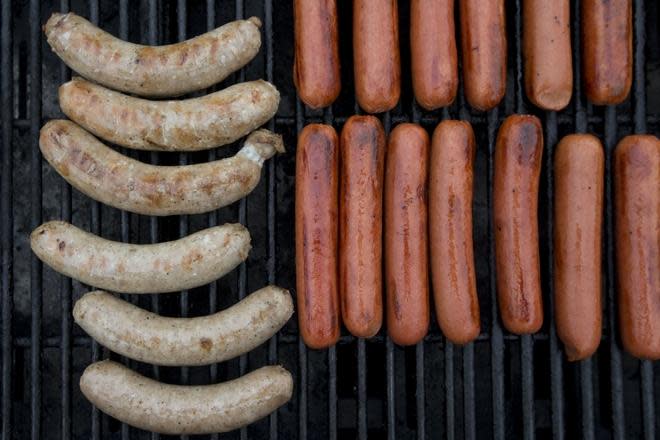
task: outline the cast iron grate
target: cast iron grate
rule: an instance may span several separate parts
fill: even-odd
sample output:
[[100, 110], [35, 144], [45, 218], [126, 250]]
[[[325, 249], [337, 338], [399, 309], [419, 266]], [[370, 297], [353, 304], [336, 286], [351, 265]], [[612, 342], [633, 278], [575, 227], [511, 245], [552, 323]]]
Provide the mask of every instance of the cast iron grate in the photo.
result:
[[[0, 13], [2, 172], [0, 181], [2, 226], [2, 439], [45, 438], [166, 438], [124, 426], [91, 408], [76, 385], [87, 363], [110, 355], [72, 324], [71, 304], [89, 288], [46, 269], [29, 251], [28, 234], [42, 221], [61, 218], [111, 239], [143, 243], [172, 239], [209, 226], [234, 220], [249, 225], [253, 238], [252, 256], [237, 271], [213, 284], [186, 293], [128, 298], [143, 307], [168, 315], [203, 315], [227, 306], [268, 282], [294, 288], [293, 203], [295, 142], [297, 133], [309, 122], [329, 122], [339, 130], [349, 115], [359, 112], [352, 90], [350, 5], [339, 1], [343, 91], [332, 109], [317, 111], [305, 108], [297, 98], [291, 80], [293, 48], [292, 1], [265, 0], [148, 0], [111, 2], [106, 0], [3, 0]], [[246, 356], [217, 366], [188, 368], [160, 368], [120, 359], [145, 374], [172, 383], [207, 383], [230, 379], [267, 363], [282, 363], [297, 377], [294, 399], [277, 413], [245, 429], [213, 438], [404, 438], [587, 438], [655, 438], [659, 423], [654, 400], [660, 393], [660, 370], [657, 364], [637, 361], [620, 350], [615, 325], [611, 151], [621, 137], [632, 132], [660, 134], [660, 52], [657, 2], [634, 1], [635, 51], [634, 82], [631, 98], [619, 107], [594, 107], [587, 103], [580, 88], [579, 1], [573, 2], [574, 100], [564, 112], [539, 112], [525, 100], [522, 83], [520, 0], [508, 1], [509, 66], [507, 96], [498, 108], [485, 114], [470, 111], [460, 94], [455, 105], [438, 112], [425, 112], [414, 104], [410, 85], [407, 1], [400, 2], [403, 99], [394, 111], [381, 115], [387, 131], [401, 121], [417, 121], [430, 130], [443, 118], [459, 118], [472, 121], [478, 141], [475, 178], [474, 231], [482, 333], [476, 342], [462, 349], [446, 342], [434, 322], [424, 342], [406, 349], [395, 347], [383, 332], [367, 342], [344, 334], [336, 347], [323, 351], [308, 351], [298, 338], [295, 318], [273, 340]], [[57, 104], [56, 88], [72, 75], [46, 45], [40, 28], [52, 11], [76, 11], [124, 39], [152, 44], [181, 40], [236, 18], [259, 15], [264, 21], [262, 51], [252, 63], [224, 84], [262, 77], [275, 83], [282, 93], [282, 106], [269, 127], [284, 135], [289, 153], [269, 162], [258, 187], [246, 200], [210, 214], [157, 219], [130, 214], [100, 205], [74, 191], [42, 160], [36, 140], [43, 121], [62, 116]], [[588, 131], [600, 137], [607, 149], [604, 272], [605, 286], [604, 337], [596, 357], [576, 365], [565, 362], [552, 320], [552, 148], [567, 133]], [[507, 333], [500, 327], [495, 299], [490, 187], [496, 131], [506, 115], [528, 111], [539, 115], [544, 123], [546, 147], [540, 199], [540, 229], [546, 321], [540, 334], [520, 338]], [[235, 152], [234, 148], [185, 155], [126, 152], [142, 160], [167, 164], [202, 162]]]

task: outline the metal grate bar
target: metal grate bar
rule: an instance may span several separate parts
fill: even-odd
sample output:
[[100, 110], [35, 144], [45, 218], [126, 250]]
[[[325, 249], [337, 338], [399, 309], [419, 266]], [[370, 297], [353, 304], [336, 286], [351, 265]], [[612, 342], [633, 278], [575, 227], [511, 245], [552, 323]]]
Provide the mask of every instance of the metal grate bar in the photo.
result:
[[489, 217], [488, 226], [489, 248], [489, 271], [491, 302], [491, 370], [493, 425], [493, 439], [500, 440], [505, 439], [504, 378], [504, 341], [502, 329], [499, 321], [495, 267], [495, 251], [493, 219], [493, 196], [492, 192], [494, 173], [494, 156], [497, 130], [498, 126], [498, 109], [496, 108], [488, 113], [488, 149], [489, 153], [488, 168], [488, 207]]
[[558, 341], [554, 316], [554, 258], [553, 237], [554, 226], [553, 157], [553, 151], [557, 141], [557, 112], [547, 112], [545, 124], [546, 130], [546, 141], [547, 193], [548, 219], [547, 223], [548, 233], [548, 268], [549, 290], [548, 294], [550, 310], [546, 312], [550, 317], [550, 341], [549, 346], [550, 354], [552, 415], [553, 425], [553, 438], [558, 439], [563, 439], [565, 434], [564, 417], [563, 370], [561, 346]]
[[358, 432], [358, 440], [366, 440], [368, 431], [367, 428], [367, 407], [366, 409], [367, 399], [366, 372], [366, 344], [364, 338], [358, 338], [357, 341], [358, 376], [357, 386], [358, 398], [358, 416], [357, 420]]
[[13, 42], [12, 21], [12, 2], [4, 1], [1, 6], [0, 52], [1, 60], [0, 87], [0, 100], [3, 110], [0, 116], [2, 135], [2, 172], [0, 176], [0, 209], [2, 220], [2, 227], [0, 235], [2, 250], [1, 262], [2, 306], [2, 440], [9, 440], [12, 432], [12, 384], [13, 350], [12, 343], [13, 293], [12, 289], [13, 245], [13, 226], [12, 173], [13, 165], [12, 160], [13, 148], [12, 137], [13, 95], [12, 90]]
[[[634, 78], [634, 129], [635, 133], [646, 133], [646, 107], [645, 58], [645, 47], [646, 41], [645, 30], [645, 9], [644, 0], [636, 0], [634, 13], [635, 35]], [[647, 440], [655, 439], [655, 413], [653, 363], [647, 360], [641, 360], [640, 364], [642, 408], [644, 436]]]
[[616, 106], [606, 106], [605, 111], [605, 144], [606, 154], [605, 158], [606, 188], [606, 232], [607, 262], [606, 281], [608, 308], [608, 324], [610, 331], [609, 339], [610, 357], [610, 369], [612, 416], [612, 433], [614, 439], [621, 440], [626, 438], [625, 432], [623, 398], [622, 369], [621, 351], [617, 342], [616, 300], [614, 283], [615, 279], [614, 271], [615, 269], [614, 254], [613, 195], [612, 156], [616, 143], [617, 136], [616, 129]]
[[[41, 6], [39, 1], [31, 0], [29, 8], [29, 29], [30, 41], [28, 62], [30, 75], [29, 88], [30, 136], [31, 140], [31, 230], [42, 224], [42, 184], [41, 157], [38, 142], [41, 118], [41, 42], [40, 21]], [[42, 300], [42, 263], [35, 255], [31, 255], [30, 279], [31, 301], [31, 329], [30, 376], [31, 400], [30, 404], [32, 421], [31, 426], [31, 438], [35, 440], [39, 439], [41, 434], [42, 379], [41, 372], [41, 350]]]
[[453, 440], [455, 437], [455, 429], [454, 382], [454, 345], [446, 339], [444, 350], [445, 375], [445, 398], [446, 416], [445, 421], [447, 433], [446, 438], [449, 440]]
[[[71, 403], [72, 381], [71, 363], [72, 359], [72, 334], [71, 311], [72, 280], [68, 277], [61, 277], [60, 286], [61, 314], [61, 332], [62, 334], [60, 352], [61, 359], [60, 363], [61, 373], [61, 405], [62, 409], [61, 418], [61, 438], [66, 439], [71, 438], [72, 423], [71, 418], [72, 405]], [[61, 219], [70, 223], [72, 219], [72, 197], [70, 185], [63, 179], [60, 184], [61, 192]], [[64, 63], [60, 63], [60, 82], [65, 83], [70, 77], [70, 71]], [[70, 7], [69, 0], [60, 0], [60, 10], [63, 12], [68, 12]]]

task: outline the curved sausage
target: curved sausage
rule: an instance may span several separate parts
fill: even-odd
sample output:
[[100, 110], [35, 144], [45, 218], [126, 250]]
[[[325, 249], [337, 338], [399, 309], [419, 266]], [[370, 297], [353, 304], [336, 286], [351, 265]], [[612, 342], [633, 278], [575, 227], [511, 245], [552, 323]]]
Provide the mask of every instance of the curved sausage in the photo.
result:
[[396, 106], [400, 97], [400, 77], [401, 73], [399, 47], [398, 15], [397, 0], [386, 0], [375, 2], [371, 0], [353, 0], [353, 46], [355, 93], [359, 104], [367, 113], [378, 113], [390, 110]]
[[582, 134], [565, 136], [556, 147], [554, 162], [555, 202], [554, 214], [554, 304], [558, 337], [563, 342], [568, 361], [576, 361], [590, 357], [600, 345], [602, 321], [601, 288], [601, 239], [604, 185], [604, 153], [600, 141], [594, 136]]
[[615, 150], [614, 162], [615, 172], [616, 246], [618, 284], [619, 328], [624, 348], [633, 355], [640, 358], [655, 360], [660, 359], [660, 140], [654, 136], [646, 135], [628, 136], [621, 140]]
[[429, 144], [429, 136], [423, 128], [414, 124], [404, 123], [395, 127], [390, 134], [386, 162], [385, 185], [385, 267], [387, 302], [387, 318], [388, 334], [394, 342], [400, 345], [411, 345], [420, 342], [428, 331], [430, 316], [428, 276], [427, 207], [427, 183]]
[[457, 92], [458, 84], [457, 52], [455, 36], [454, 15], [454, 0], [412, 0], [410, 4], [410, 31], [412, 84], [416, 101], [425, 109], [432, 110], [450, 105], [454, 100]]
[[185, 290], [207, 284], [221, 277], [232, 270], [245, 260], [250, 250], [250, 235], [247, 229], [239, 224], [228, 224], [206, 229], [177, 240], [149, 245], [137, 245], [107, 240], [82, 230], [70, 224], [60, 221], [51, 221], [41, 225], [32, 232], [30, 239], [33, 252], [45, 263], [58, 272], [92, 286], [112, 291], [126, 293], [158, 293]]
[[293, 312], [293, 303], [289, 291], [273, 286], [268, 286], [253, 293], [230, 308], [208, 316], [189, 318], [173, 318], [160, 316], [137, 307], [111, 294], [101, 291], [88, 292], [76, 302], [73, 312], [75, 322], [100, 344], [121, 355], [146, 363], [169, 366], [195, 366], [212, 364], [228, 360], [250, 351], [271, 338], [289, 319]]
[[583, 0], [581, 7], [581, 30], [583, 53], [582, 63], [583, 67], [585, 92], [588, 99], [593, 103], [599, 105], [614, 105], [623, 102], [629, 94], [632, 82], [633, 57], [632, 52], [632, 0]]
[[513, 334], [528, 334], [538, 332], [543, 322], [543, 317], [538, 234], [538, 193], [543, 147], [543, 136], [540, 122], [537, 117], [526, 115], [512, 115], [505, 120], [499, 130], [496, 143], [493, 197], [497, 285], [500, 312], [504, 326]]
[[465, 96], [469, 104], [476, 109], [482, 111], [489, 110], [497, 106], [504, 96], [506, 89], [507, 48], [505, 9], [504, 0], [462, 0], [459, 2], [460, 10], [462, 52], [462, 66]]
[[293, 381], [290, 373], [281, 366], [265, 366], [231, 381], [212, 385], [181, 386], [161, 383], [141, 375], [116, 362], [106, 360], [92, 364], [85, 369], [80, 381], [80, 388], [85, 397], [98, 409], [122, 422], [138, 428], [163, 434], [177, 435], [188, 434], [205, 434], [231, 431], [252, 423], [266, 416], [290, 400], [293, 390]]
[[337, 283], [338, 195], [338, 175], [339, 171], [338, 140], [335, 130], [330, 125], [310, 124], [303, 129], [298, 138], [296, 161], [295, 225], [297, 300], [300, 333], [305, 343], [311, 348], [318, 349], [328, 347], [336, 343], [340, 335], [340, 309]]
[[372, 116], [352, 116], [346, 122], [341, 133], [340, 233], [339, 266], [340, 292], [343, 322], [348, 330], [357, 337], [369, 338], [375, 335], [382, 325], [382, 205], [385, 147], [385, 135], [382, 125], [378, 119]]
[[68, 117], [95, 135], [112, 143], [133, 149], [169, 151], [194, 151], [212, 148], [231, 143], [250, 133], [271, 119], [277, 111], [280, 99], [279, 93], [273, 85], [261, 80], [236, 84], [225, 89], [202, 97], [177, 101], [154, 101], [137, 98], [113, 91], [80, 78], [75, 78], [59, 87], [59, 105]]
[[64, 120], [50, 121], [41, 129], [39, 143], [43, 155], [61, 176], [77, 189], [95, 200], [116, 208], [141, 214], [157, 216], [204, 213], [230, 204], [248, 195], [257, 185], [261, 176], [263, 161], [284, 150], [281, 136], [265, 130], [257, 130], [247, 138], [242, 149], [233, 157], [207, 163], [179, 166], [156, 166], [137, 161], [119, 153], [100, 142], [93, 136], [72, 122]]
[[313, 108], [320, 108], [329, 106], [335, 101], [339, 94], [341, 89], [340, 64], [338, 48], [339, 44], [336, 0], [317, 0], [313, 1], [295, 0], [294, 8], [295, 52], [293, 72], [293, 78], [298, 94], [304, 103]]
[[255, 17], [245, 20], [234, 21], [209, 32], [180, 43], [163, 46], [146, 46], [134, 44], [121, 40], [100, 29], [85, 19], [73, 13], [62, 14], [54, 12], [43, 28], [53, 51], [74, 71], [86, 78], [113, 89], [142, 96], [164, 97], [180, 95], [207, 88], [221, 81], [248, 63], [258, 53], [261, 43], [260, 29], [261, 21]]
[[475, 140], [471, 125], [467, 122], [446, 120], [439, 124], [433, 134], [430, 164], [429, 197], [429, 221], [431, 268], [436, 314], [440, 327], [447, 339], [456, 344], [466, 344], [478, 337], [480, 330], [480, 316], [476, 285], [472, 233], [473, 167], [475, 151]]
[[523, 0], [523, 45], [525, 90], [528, 98], [535, 105], [545, 110], [560, 110], [567, 106], [572, 96], [573, 77], [570, 23], [570, 0]]

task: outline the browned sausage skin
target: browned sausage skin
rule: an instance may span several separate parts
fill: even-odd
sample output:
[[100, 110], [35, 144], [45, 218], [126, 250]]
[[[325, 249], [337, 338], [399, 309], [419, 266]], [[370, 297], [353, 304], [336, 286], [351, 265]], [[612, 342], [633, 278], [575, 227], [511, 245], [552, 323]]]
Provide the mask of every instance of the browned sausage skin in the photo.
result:
[[390, 110], [396, 105], [400, 97], [400, 63], [397, 0], [384, 0], [380, 1], [366, 0], [353, 0], [353, 37], [355, 90], [358, 103], [368, 113], [378, 113]]
[[618, 298], [620, 333], [624, 348], [633, 355], [640, 358], [655, 360], [660, 359], [660, 140], [654, 136], [644, 135], [626, 136], [616, 147], [614, 159], [615, 173], [616, 243], [618, 286]]
[[557, 146], [554, 159], [555, 202], [554, 211], [554, 303], [558, 336], [563, 342], [568, 361], [575, 361], [587, 358], [596, 351], [600, 343], [602, 322], [601, 289], [601, 238], [604, 183], [604, 155], [602, 145], [596, 137], [584, 133], [565, 136]]
[[505, 328], [513, 334], [528, 334], [537, 332], [542, 325], [543, 319], [538, 236], [538, 191], [543, 145], [541, 124], [537, 117], [526, 115], [512, 115], [505, 120], [499, 130], [496, 142], [493, 199], [495, 234], [497, 287], [500, 312]]
[[546, 110], [561, 110], [569, 104], [572, 94], [573, 78], [570, 25], [570, 0], [523, 0], [523, 42], [525, 89], [529, 100], [535, 105]]
[[372, 116], [352, 116], [345, 124], [341, 133], [340, 154], [341, 158], [339, 278], [343, 323], [354, 336], [367, 338], [375, 335], [381, 327], [383, 310], [382, 299], [382, 204], [385, 144], [385, 135], [382, 125], [378, 119]]
[[340, 334], [337, 275], [338, 163], [338, 136], [331, 126], [319, 124], [312, 124], [305, 127], [299, 136], [296, 159], [296, 195], [295, 214], [297, 298], [300, 333], [305, 343], [311, 348], [319, 349], [335, 344]]
[[457, 55], [454, 20], [454, 0], [412, 0], [410, 4], [411, 11], [410, 34], [412, 77], [412, 84], [416, 100], [424, 109], [431, 110], [450, 105], [454, 101], [458, 85]]
[[430, 164], [429, 195], [429, 218], [431, 269], [437, 320], [444, 334], [452, 343], [465, 344], [473, 340], [480, 334], [480, 317], [475, 276], [472, 234], [473, 163], [475, 151], [475, 142], [472, 128], [468, 122], [447, 120], [440, 123], [435, 130], [433, 135]]
[[596, 105], [611, 105], [618, 104], [625, 100], [630, 91], [632, 80], [633, 59], [632, 52], [632, 0], [583, 0], [581, 7], [581, 30], [583, 53], [583, 67], [585, 91], [587, 98]]
[[504, 96], [506, 88], [506, 75], [507, 51], [505, 9], [504, 0], [461, 0], [459, 4], [460, 8], [460, 14], [464, 87], [466, 99], [471, 106], [478, 110], [489, 110], [497, 106]]
[[427, 333], [430, 319], [428, 281], [427, 204], [426, 198], [428, 165], [429, 137], [423, 128], [414, 124], [405, 123], [396, 126], [390, 135], [387, 154], [385, 180], [385, 263], [387, 302], [387, 318], [388, 334], [394, 342], [400, 345], [411, 345], [420, 342]]
[[302, 101], [312, 108], [321, 108], [331, 105], [339, 95], [341, 87], [339, 54], [338, 49], [337, 0], [295, 0], [294, 9], [295, 55], [293, 73], [295, 86]]

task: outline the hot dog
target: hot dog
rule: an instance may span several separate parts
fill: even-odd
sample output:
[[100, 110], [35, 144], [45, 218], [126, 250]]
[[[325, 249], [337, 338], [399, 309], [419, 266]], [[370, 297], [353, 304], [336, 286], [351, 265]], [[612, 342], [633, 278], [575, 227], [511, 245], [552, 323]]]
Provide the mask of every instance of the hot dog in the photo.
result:
[[552, 1], [536, 0], [523, 0], [523, 45], [525, 90], [528, 98], [535, 105], [546, 110], [562, 110], [570, 101], [572, 93], [573, 79], [570, 22], [570, 0], [556, 0]]
[[412, 0], [410, 6], [411, 20], [410, 29], [412, 79], [413, 90], [417, 101], [424, 109], [432, 110], [449, 105], [454, 101], [458, 86], [457, 53], [455, 37], [454, 14], [454, 0]]
[[375, 2], [371, 0], [353, 0], [353, 38], [355, 91], [358, 103], [368, 113], [379, 113], [392, 109], [400, 99], [400, 61], [397, 0], [387, 0]]
[[496, 142], [493, 198], [497, 288], [500, 312], [503, 324], [509, 332], [520, 334], [536, 333], [540, 328], [543, 321], [538, 234], [538, 192], [543, 146], [543, 139], [540, 121], [535, 116], [521, 115], [512, 115], [505, 120], [499, 130]]
[[52, 120], [41, 129], [39, 143], [43, 155], [62, 177], [79, 190], [90, 197], [107, 205], [131, 212], [157, 216], [208, 212], [230, 204], [246, 196], [255, 188], [260, 180], [263, 161], [284, 150], [281, 137], [267, 130], [257, 130], [248, 136], [242, 149], [233, 157], [207, 163], [179, 166], [156, 166], [137, 161], [119, 153], [100, 142], [93, 136], [72, 122], [63, 120]]
[[354, 336], [367, 338], [376, 334], [381, 327], [383, 310], [382, 301], [382, 200], [385, 150], [385, 135], [382, 125], [378, 119], [372, 116], [352, 116], [345, 124], [341, 133], [340, 229], [339, 266], [340, 292], [343, 323]]
[[446, 120], [440, 123], [435, 130], [433, 135], [430, 164], [429, 197], [429, 218], [431, 269], [436, 312], [439, 325], [447, 339], [456, 344], [465, 344], [473, 340], [480, 334], [480, 317], [474, 263], [472, 233], [473, 163], [475, 151], [474, 133], [468, 122]]
[[506, 88], [507, 50], [505, 9], [504, 0], [460, 0], [460, 12], [463, 72], [465, 96], [469, 104], [477, 110], [489, 110], [497, 106], [504, 96]]
[[99, 343], [112, 351], [135, 360], [152, 364], [172, 366], [189, 366], [206, 365], [228, 360], [250, 351], [269, 339], [286, 323], [293, 313], [293, 302], [287, 290], [273, 286], [268, 286], [251, 294], [230, 308], [208, 316], [189, 318], [173, 318], [161, 316], [139, 308], [108, 293], [101, 291], [87, 293], [76, 302], [73, 312], [75, 322]]
[[59, 87], [59, 102], [63, 112], [71, 119], [95, 135], [112, 143], [130, 148], [146, 150], [181, 151], [193, 151], [212, 148], [231, 143], [248, 134], [271, 119], [276, 113], [280, 98], [279, 93], [273, 85], [265, 81], [253, 81], [234, 85], [220, 91], [198, 98], [176, 101], [151, 101], [122, 94], [79, 78], [75, 78]]
[[581, 25], [584, 83], [586, 96], [593, 103], [599, 105], [612, 105], [621, 103], [629, 94], [632, 82], [633, 57], [632, 52], [632, 0], [583, 0], [581, 7]]
[[260, 31], [261, 21], [256, 17], [232, 22], [189, 40], [175, 44], [163, 46], [144, 46], [130, 43], [119, 39], [102, 30], [83, 18], [73, 13], [62, 14], [54, 12], [44, 27], [47, 40], [54, 52], [73, 70], [82, 76], [110, 88], [143, 96], [163, 97], [180, 95], [209, 87], [219, 82], [252, 60], [259, 50], [261, 43]]
[[557, 333], [562, 341], [569, 361], [581, 360], [589, 357], [597, 350], [601, 337], [602, 308], [601, 303], [601, 237], [604, 185], [604, 155], [600, 141], [594, 136], [582, 134], [565, 136], [557, 146], [554, 159], [555, 202], [554, 213], [554, 292]]
[[92, 286], [112, 291], [126, 293], [156, 293], [186, 290], [209, 283], [225, 275], [246, 259], [250, 249], [250, 235], [247, 229], [239, 224], [227, 224], [203, 230], [178, 240], [149, 245], [139, 245], [110, 241], [84, 231], [66, 222], [52, 221], [40, 225], [31, 234], [31, 248], [38, 258], [58, 272]]
[[648, 135], [625, 136], [615, 149], [614, 162], [615, 173], [616, 247], [618, 286], [619, 330], [624, 348], [634, 356], [645, 359], [660, 360], [660, 140], [654, 136]]
[[145, 430], [171, 435], [190, 434], [205, 434], [231, 431], [259, 420], [290, 400], [293, 389], [293, 381], [290, 373], [280, 365], [263, 367], [231, 381], [212, 385], [185, 386], [165, 384], [143, 376], [118, 363], [107, 360], [94, 363], [86, 368], [80, 380], [80, 388], [85, 397], [97, 408], [120, 421]]
[[313, 1], [295, 0], [294, 8], [295, 54], [293, 73], [294, 82], [299, 96], [304, 103], [313, 108], [319, 108], [331, 105], [339, 95], [341, 87], [337, 15], [337, 9], [336, 0], [317, 0]]
[[296, 187], [295, 220], [297, 297], [299, 328], [303, 340], [309, 347], [317, 349], [334, 345], [340, 336], [340, 309], [337, 283], [338, 195], [339, 151], [337, 134], [330, 125], [312, 124], [305, 127], [299, 135], [296, 158]]
[[387, 301], [387, 318], [388, 334], [394, 342], [400, 345], [411, 345], [420, 342], [428, 331], [430, 315], [428, 276], [427, 207], [427, 185], [429, 138], [425, 130], [418, 125], [405, 123], [396, 126], [390, 135], [386, 161], [384, 214], [385, 222], [385, 266]]

